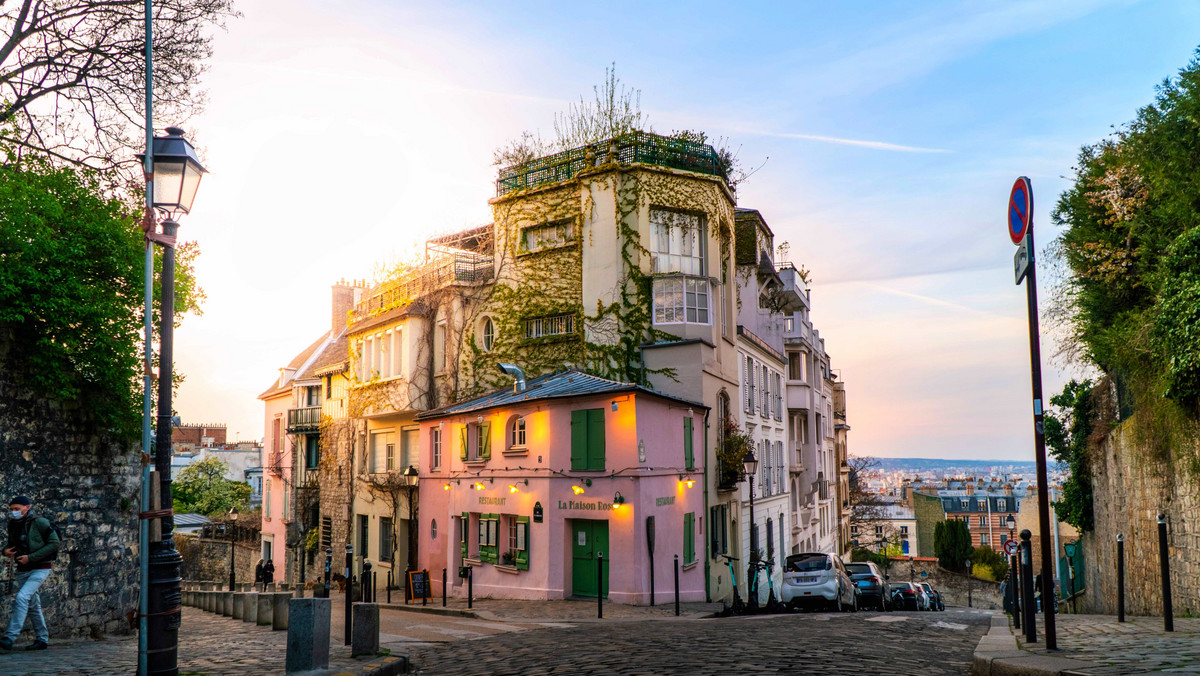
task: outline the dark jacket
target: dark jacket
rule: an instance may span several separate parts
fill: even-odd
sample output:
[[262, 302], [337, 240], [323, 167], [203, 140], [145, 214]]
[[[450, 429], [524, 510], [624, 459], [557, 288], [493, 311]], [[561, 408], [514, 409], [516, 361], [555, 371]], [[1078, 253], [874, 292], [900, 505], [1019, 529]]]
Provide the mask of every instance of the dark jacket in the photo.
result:
[[264, 565], [263, 574], [263, 581], [268, 584], [273, 583], [274, 573], [275, 569], [272, 561], [268, 560]]
[[8, 540], [4, 548], [15, 547], [17, 556], [27, 555], [30, 559], [28, 564], [17, 564], [18, 573], [38, 569], [51, 569], [53, 558], [60, 548], [60, 538], [48, 520], [31, 512], [21, 519], [10, 519], [8, 523]]
[[255, 572], [255, 583], [264, 581], [264, 566], [261, 562], [256, 565]]

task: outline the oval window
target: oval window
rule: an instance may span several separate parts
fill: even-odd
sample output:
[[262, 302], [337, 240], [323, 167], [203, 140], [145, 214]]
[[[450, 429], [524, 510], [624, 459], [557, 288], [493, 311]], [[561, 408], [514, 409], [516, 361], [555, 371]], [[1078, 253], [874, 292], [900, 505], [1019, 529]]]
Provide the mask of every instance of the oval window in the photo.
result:
[[484, 319], [482, 330], [482, 341], [484, 351], [491, 351], [493, 347], [495, 338], [495, 327], [492, 319], [490, 317]]
[[431, 539], [437, 539], [437, 524], [436, 519], [432, 519], [430, 527]]

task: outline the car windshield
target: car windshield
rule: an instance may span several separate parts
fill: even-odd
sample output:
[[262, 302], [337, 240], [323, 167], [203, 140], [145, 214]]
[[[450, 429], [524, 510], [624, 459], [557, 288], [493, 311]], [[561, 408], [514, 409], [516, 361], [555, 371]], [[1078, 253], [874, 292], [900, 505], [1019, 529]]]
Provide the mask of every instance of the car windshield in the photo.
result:
[[807, 572], [825, 570], [830, 567], [830, 562], [828, 556], [824, 554], [803, 554], [790, 557], [788, 557], [787, 562], [788, 570], [792, 572]]
[[871, 575], [873, 572], [868, 564], [862, 563], [850, 563], [846, 565], [847, 571], [853, 575]]

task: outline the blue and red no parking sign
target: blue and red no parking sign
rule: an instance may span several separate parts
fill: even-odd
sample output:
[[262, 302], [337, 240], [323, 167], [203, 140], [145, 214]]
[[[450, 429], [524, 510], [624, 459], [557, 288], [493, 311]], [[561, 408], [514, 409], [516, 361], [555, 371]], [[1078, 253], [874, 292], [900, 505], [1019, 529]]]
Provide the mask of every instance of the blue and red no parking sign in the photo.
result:
[[1033, 195], [1030, 180], [1026, 177], [1022, 176], [1017, 179], [1012, 188], [1008, 208], [1008, 227], [1011, 240], [1016, 245], [1020, 245], [1031, 227], [1033, 207]]

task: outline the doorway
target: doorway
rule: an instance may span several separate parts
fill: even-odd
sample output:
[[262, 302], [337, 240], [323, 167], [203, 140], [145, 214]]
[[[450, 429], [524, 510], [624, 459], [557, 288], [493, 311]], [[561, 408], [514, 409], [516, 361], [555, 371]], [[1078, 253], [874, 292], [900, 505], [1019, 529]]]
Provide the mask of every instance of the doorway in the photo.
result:
[[[609, 573], [612, 562], [609, 555], [608, 522], [599, 520], [577, 520], [572, 520], [572, 593], [577, 596], [594, 597], [599, 593], [604, 597], [608, 596]], [[597, 591], [597, 557], [600, 553], [604, 555], [603, 579], [600, 581], [601, 589]]]

